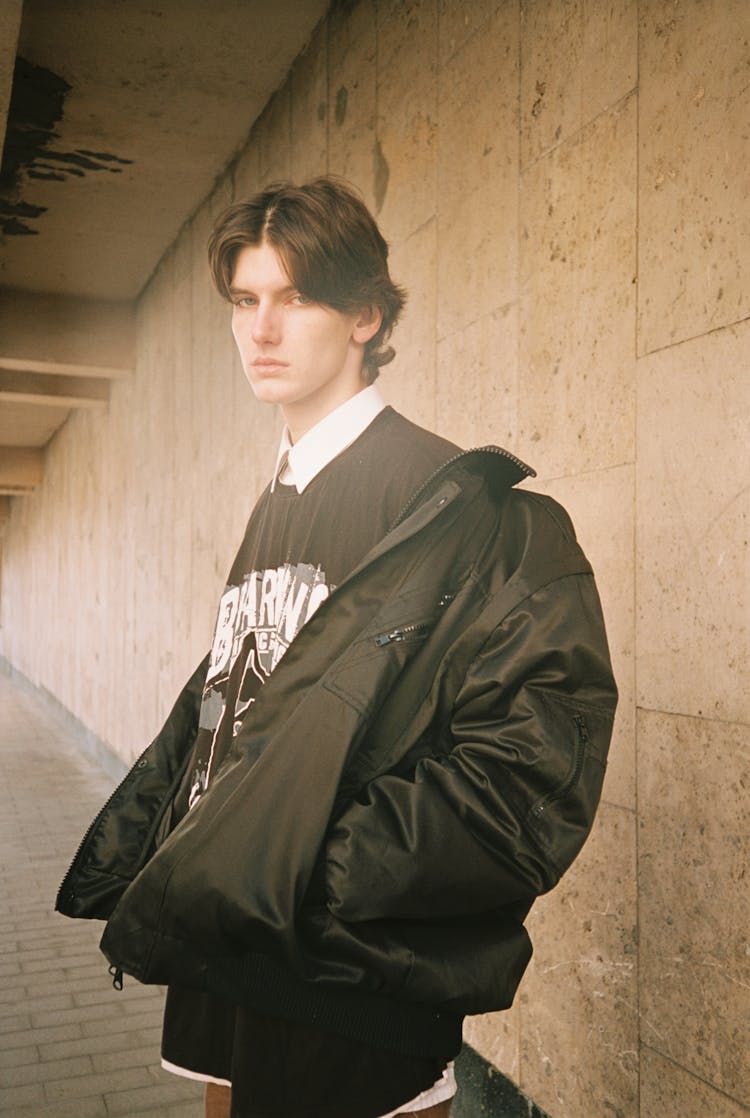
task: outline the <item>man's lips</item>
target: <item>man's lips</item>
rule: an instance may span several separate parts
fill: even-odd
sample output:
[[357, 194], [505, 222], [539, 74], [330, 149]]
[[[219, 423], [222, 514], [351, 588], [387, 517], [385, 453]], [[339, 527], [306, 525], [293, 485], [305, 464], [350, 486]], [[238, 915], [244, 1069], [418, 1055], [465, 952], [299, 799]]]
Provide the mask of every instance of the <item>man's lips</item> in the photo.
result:
[[257, 375], [262, 376], [270, 376], [279, 372], [288, 367], [288, 363], [276, 358], [266, 357], [258, 357], [252, 361], [251, 366]]

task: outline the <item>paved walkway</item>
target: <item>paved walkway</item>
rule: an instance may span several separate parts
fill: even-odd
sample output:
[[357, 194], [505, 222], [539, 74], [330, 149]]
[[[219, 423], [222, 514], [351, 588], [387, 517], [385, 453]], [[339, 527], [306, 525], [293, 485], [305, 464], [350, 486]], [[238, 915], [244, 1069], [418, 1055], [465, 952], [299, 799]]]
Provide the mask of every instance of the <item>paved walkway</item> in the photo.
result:
[[53, 912], [56, 891], [86, 826], [111, 791], [114, 781], [81, 754], [71, 724], [31, 690], [0, 671], [0, 760], [3, 778], [0, 791], [0, 1113], [19, 1118], [91, 1118], [124, 1114], [141, 1118], [198, 1118], [203, 1114], [202, 1087], [164, 1072], [158, 1065], [162, 992], [126, 979], [123, 992], [114, 991], [104, 957], [98, 952], [101, 922], [73, 921]]

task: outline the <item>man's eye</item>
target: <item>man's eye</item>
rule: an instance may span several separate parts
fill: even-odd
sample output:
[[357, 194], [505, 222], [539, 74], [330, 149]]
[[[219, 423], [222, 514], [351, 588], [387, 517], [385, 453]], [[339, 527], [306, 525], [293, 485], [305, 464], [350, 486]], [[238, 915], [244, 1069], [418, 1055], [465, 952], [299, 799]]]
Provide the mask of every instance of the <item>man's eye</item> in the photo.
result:
[[299, 305], [310, 305], [313, 301], [310, 297], [302, 293], [296, 293], [293, 297], [292, 301]]

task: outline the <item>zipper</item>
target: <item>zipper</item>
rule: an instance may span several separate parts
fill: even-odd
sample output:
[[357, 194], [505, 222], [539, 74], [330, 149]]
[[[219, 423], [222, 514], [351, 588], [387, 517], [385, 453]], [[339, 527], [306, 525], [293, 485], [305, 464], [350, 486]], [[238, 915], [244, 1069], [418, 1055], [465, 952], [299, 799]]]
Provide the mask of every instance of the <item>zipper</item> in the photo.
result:
[[[148, 764], [148, 760], [142, 755], [132, 766], [116, 787], [88, 827], [79, 844], [59, 887], [57, 900], [58, 904], [63, 898], [63, 890], [83, 850], [92, 834], [103, 818], [120, 792], [138, 769], [144, 768]], [[76, 895], [73, 891], [68, 890], [66, 899], [70, 901], [74, 900]]]
[[574, 720], [577, 730], [577, 737], [575, 761], [572, 772], [561, 787], [555, 792], [544, 798], [532, 807], [532, 814], [538, 818], [542, 816], [548, 807], [553, 803], [565, 797], [578, 782], [581, 774], [586, 752], [586, 748], [590, 742], [587, 725], [585, 719], [582, 715], [575, 715]]
[[[420, 635], [431, 628], [432, 621], [416, 622], [412, 624], [395, 628], [387, 633], [381, 634], [373, 639], [376, 646], [381, 647], [393, 643], [397, 643]], [[438, 604], [438, 608], [444, 608], [454, 600], [456, 592], [446, 592], [441, 595]]]
[[415, 491], [394, 521], [389, 530], [393, 530], [397, 526], [406, 518], [428, 489], [440, 476], [457, 462], [462, 459], [473, 455], [485, 453], [498, 455], [513, 463], [517, 467], [527, 476], [536, 476], [534, 470], [514, 455], [502, 448], [491, 445], [462, 451], [453, 456], [436, 469], [430, 477]]
[[[80, 842], [72, 860], [58, 890], [55, 909], [62, 912], [61, 904], [65, 902], [71, 903], [77, 898], [74, 890], [66, 886], [74, 868], [88, 840], [116, 798], [137, 771], [149, 766], [149, 759], [143, 754], [134, 763], [114, 790], [89, 826]], [[108, 972], [112, 979], [112, 987], [119, 992], [123, 990], [124, 981], [122, 968], [112, 963], [108, 968]], [[169, 793], [165, 796], [163, 804], [170, 802], [176, 786], [182, 778], [189, 758], [189, 753], [185, 762], [180, 768], [170, 787]], [[147, 849], [160, 820], [164, 814], [161, 810], [154, 819], [144, 844], [144, 850]]]
[[[139, 770], [146, 768], [151, 762], [145, 754], [151, 748], [150, 744], [146, 751], [137, 759], [109, 797], [89, 826], [79, 844], [58, 891], [56, 909], [64, 899], [71, 903], [77, 895], [69, 887], [65, 896], [64, 891], [70, 877], [88, 841], [116, 799]], [[135, 876], [143, 865], [144, 855], [148, 851], [162, 819], [183, 777], [192, 753], [188, 751], [182, 762], [178, 767], [170, 785], [164, 796], [145, 836], [140, 858], [135, 867]]]
[[375, 645], [380, 647], [393, 643], [401, 642], [407, 639], [421, 634], [429, 628], [428, 623], [416, 623], [414, 624], [394, 629], [387, 633], [382, 634], [374, 638]]

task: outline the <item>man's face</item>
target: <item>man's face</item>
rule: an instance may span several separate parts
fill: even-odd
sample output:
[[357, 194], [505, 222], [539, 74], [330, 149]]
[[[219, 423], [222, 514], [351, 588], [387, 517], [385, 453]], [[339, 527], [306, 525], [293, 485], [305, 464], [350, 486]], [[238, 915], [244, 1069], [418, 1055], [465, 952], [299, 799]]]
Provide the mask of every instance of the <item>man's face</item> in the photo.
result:
[[370, 313], [347, 314], [309, 300], [294, 288], [277, 253], [270, 245], [264, 243], [257, 246], [245, 246], [237, 255], [230, 291], [233, 305], [232, 330], [248, 380], [258, 400], [279, 404], [294, 441], [335, 408], [357, 393], [363, 386], [361, 371], [365, 342], [376, 332], [380, 320], [378, 315], [372, 322]]

